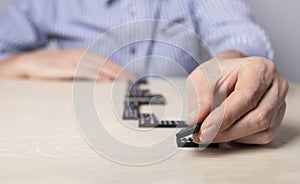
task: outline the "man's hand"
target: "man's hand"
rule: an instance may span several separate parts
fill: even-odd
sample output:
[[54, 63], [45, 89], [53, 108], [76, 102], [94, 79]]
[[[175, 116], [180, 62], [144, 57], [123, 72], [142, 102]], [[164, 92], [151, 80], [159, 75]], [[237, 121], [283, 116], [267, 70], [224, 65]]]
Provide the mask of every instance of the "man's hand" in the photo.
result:
[[198, 143], [221, 142], [235, 141], [236, 142], [251, 144], [266, 144], [271, 142], [278, 131], [284, 116], [286, 106], [285, 99], [288, 89], [288, 82], [280, 76], [273, 62], [261, 57], [249, 57], [245, 58], [225, 59], [221, 58], [211, 60], [201, 65], [192, 72], [188, 78], [189, 90], [189, 110], [188, 125], [194, 125], [199, 122], [203, 122], [200, 132], [193, 135], [194, 141]]
[[132, 79], [134, 77], [126, 71], [119, 65], [109, 60], [105, 60], [105, 58], [91, 53], [87, 53], [82, 49], [69, 49], [71, 50], [47, 51], [39, 51], [21, 54], [19, 55], [13, 56], [4, 61], [0, 65], [0, 76], [5, 77], [23, 77], [35, 79], [45, 79], [68, 80], [75, 78], [93, 80], [101, 81], [112, 80], [116, 78]]

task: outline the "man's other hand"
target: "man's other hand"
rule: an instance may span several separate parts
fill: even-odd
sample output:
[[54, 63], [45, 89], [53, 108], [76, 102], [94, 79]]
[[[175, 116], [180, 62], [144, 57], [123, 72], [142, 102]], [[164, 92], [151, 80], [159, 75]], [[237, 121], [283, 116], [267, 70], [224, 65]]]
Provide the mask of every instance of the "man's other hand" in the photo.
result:
[[132, 79], [133, 77], [129, 72], [125, 71], [122, 67], [110, 60], [95, 54], [91, 53], [87, 53], [82, 49], [68, 49], [70, 50], [47, 51], [40, 51], [30, 52], [13, 56], [7, 59], [0, 64], [0, 76], [5, 77], [23, 77], [27, 78], [36, 79], [69, 80], [74, 78], [91, 80], [102, 81], [107, 81], [115, 79]]

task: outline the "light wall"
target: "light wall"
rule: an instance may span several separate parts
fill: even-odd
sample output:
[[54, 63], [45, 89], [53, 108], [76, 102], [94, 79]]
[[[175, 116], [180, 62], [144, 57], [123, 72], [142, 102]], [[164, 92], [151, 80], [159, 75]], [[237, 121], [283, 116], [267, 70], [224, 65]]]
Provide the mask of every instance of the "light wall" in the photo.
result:
[[[269, 35], [273, 44], [275, 51], [275, 59], [274, 61], [278, 67], [279, 71], [288, 79], [300, 83], [300, 61], [298, 58], [300, 54], [300, 35], [300, 0], [284, 0], [286, 1], [278, 0], [244, 0], [249, 4], [253, 11], [255, 20], [261, 25], [263, 26]], [[0, 10], [5, 4], [8, 0], [0, 0]]]
[[0, 8], [1, 10], [4, 5], [5, 5], [8, 0], [0, 0]]
[[275, 51], [275, 62], [278, 67], [280, 72], [286, 77], [290, 80], [300, 83], [300, 60], [299, 58], [300, 52], [300, 0], [284, 0], [286, 1], [278, 0], [245, 0], [251, 7], [253, 11], [255, 20], [261, 25], [263, 26], [269, 35], [273, 44]]

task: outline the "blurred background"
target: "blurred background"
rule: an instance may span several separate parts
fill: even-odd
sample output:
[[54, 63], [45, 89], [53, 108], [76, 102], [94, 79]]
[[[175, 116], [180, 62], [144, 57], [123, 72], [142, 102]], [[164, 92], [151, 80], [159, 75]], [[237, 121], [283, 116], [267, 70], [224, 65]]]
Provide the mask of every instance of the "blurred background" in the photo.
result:
[[287, 79], [300, 83], [300, 60], [298, 54], [300, 54], [300, 34], [300, 0], [287, 0], [283, 1], [277, 0], [246, 0], [252, 9], [254, 16], [255, 20], [266, 30], [270, 37], [272, 42], [273, 47], [275, 50], [275, 61], [277, 66], [279, 70]]
[[[298, 35], [300, 32], [300, 0], [288, 0], [284, 1], [276, 0], [244, 0], [249, 4], [253, 11], [254, 19], [266, 30], [270, 37], [272, 43], [275, 50], [275, 59], [274, 61], [282, 75], [284, 75], [288, 80], [300, 83], [300, 61], [298, 57], [298, 53], [300, 53], [299, 47], [300, 41], [300, 36]], [[0, 9], [2, 9], [9, 0], [0, 0]]]

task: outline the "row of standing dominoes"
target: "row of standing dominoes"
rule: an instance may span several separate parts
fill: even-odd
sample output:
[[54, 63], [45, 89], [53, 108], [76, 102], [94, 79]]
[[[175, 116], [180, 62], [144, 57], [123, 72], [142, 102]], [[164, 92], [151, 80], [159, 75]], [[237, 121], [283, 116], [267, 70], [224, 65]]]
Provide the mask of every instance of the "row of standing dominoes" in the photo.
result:
[[191, 137], [192, 134], [198, 132], [200, 129], [201, 123], [193, 127], [188, 127], [184, 121], [180, 120], [158, 120], [154, 114], [140, 113], [140, 105], [151, 104], [164, 105], [166, 102], [165, 98], [161, 95], [155, 95], [151, 94], [149, 90], [141, 89], [140, 86], [142, 84], [146, 84], [147, 80], [143, 79], [135, 82], [130, 81], [128, 84], [128, 93], [125, 100], [124, 105], [123, 119], [126, 120], [134, 120], [134, 119], [138, 120], [140, 128], [183, 128], [176, 135], [176, 141], [178, 147], [213, 147], [213, 148], [217, 147], [217, 144], [201, 145], [194, 143]]

